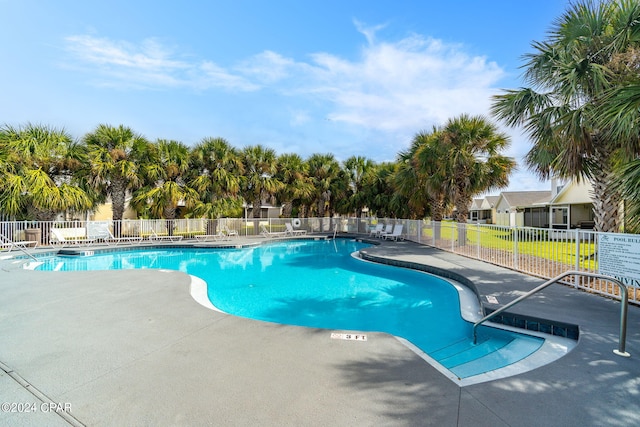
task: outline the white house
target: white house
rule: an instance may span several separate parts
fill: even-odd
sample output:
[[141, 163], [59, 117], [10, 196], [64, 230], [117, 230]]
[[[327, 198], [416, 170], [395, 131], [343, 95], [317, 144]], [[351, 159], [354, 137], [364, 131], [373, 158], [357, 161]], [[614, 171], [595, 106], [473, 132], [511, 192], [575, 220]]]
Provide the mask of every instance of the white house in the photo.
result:
[[552, 179], [552, 197], [549, 203], [549, 219], [548, 223], [550, 228], [577, 228], [590, 229], [594, 227], [593, 200], [591, 196], [593, 189], [591, 182], [584, 180], [579, 181], [573, 180], [566, 183], [560, 180]]
[[517, 226], [540, 227], [548, 226], [549, 222], [548, 215], [548, 205], [552, 196], [552, 191], [512, 191], [501, 193], [495, 206], [496, 215], [494, 224], [506, 226]]

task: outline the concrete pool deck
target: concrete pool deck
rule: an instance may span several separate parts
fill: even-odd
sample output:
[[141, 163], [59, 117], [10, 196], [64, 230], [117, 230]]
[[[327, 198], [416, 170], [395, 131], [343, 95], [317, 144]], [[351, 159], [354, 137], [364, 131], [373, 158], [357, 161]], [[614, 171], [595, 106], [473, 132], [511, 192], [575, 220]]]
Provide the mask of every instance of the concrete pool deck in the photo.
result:
[[[26, 271], [6, 259], [0, 262], [0, 403], [16, 403], [0, 410], [0, 425], [24, 426], [61, 425], [169, 425], [352, 426], [356, 425], [475, 426], [640, 426], [640, 307], [630, 306], [626, 348], [631, 358], [618, 357], [611, 352], [618, 344], [620, 303], [555, 284], [509, 311], [580, 325], [580, 343], [566, 356], [546, 366], [516, 376], [461, 388], [392, 336], [381, 333], [367, 333], [368, 341], [331, 340], [329, 330], [294, 327], [244, 319], [206, 309], [193, 300], [189, 292], [190, 277], [181, 272], [140, 270], [71, 273]], [[368, 251], [386, 257], [427, 264], [457, 272], [474, 282], [482, 296], [492, 295], [503, 305], [544, 280], [409, 242], [387, 242]]]

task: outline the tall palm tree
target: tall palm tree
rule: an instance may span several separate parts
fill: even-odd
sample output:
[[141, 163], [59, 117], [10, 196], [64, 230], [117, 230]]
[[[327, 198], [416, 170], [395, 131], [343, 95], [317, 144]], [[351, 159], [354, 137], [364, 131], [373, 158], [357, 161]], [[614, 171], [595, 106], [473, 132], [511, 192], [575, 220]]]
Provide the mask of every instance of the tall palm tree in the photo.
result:
[[94, 207], [95, 199], [79, 185], [76, 174], [84, 162], [84, 148], [74, 141], [66, 131], [43, 125], [28, 124], [18, 127], [7, 125], [0, 128], [0, 212], [20, 218], [48, 221], [53, 220], [58, 213], [69, 211], [84, 211]]
[[[189, 169], [189, 148], [184, 144], [177, 141], [160, 139], [148, 147], [147, 154], [141, 164], [141, 171], [146, 185], [135, 191], [130, 204], [139, 212], [145, 211], [155, 218], [164, 218], [172, 222], [176, 217], [179, 203], [183, 203], [188, 211], [198, 198], [198, 193], [187, 185], [188, 180], [187, 175]], [[173, 229], [170, 222], [168, 228], [170, 235]]]
[[554, 176], [590, 179], [593, 185], [594, 217], [597, 231], [618, 231], [620, 226], [618, 211], [621, 196], [613, 184], [615, 176], [615, 161], [623, 144], [621, 140], [607, 137], [607, 132], [598, 125], [597, 112], [606, 91], [619, 82], [608, 66], [616, 55], [638, 45], [640, 6], [636, 0], [603, 2], [582, 1], [573, 4], [553, 25], [546, 41], [533, 43], [534, 52], [525, 56], [525, 79], [530, 87], [507, 91], [495, 97], [492, 109], [493, 114], [511, 126], [523, 126], [534, 143], [526, 158], [526, 163], [544, 179]]
[[324, 217], [327, 210], [330, 206], [332, 199], [332, 191], [340, 173], [340, 166], [333, 154], [316, 154], [311, 155], [307, 160], [309, 167], [309, 175], [313, 183], [314, 191], [310, 199], [313, 206], [315, 206], [317, 217]]
[[[209, 219], [215, 219], [227, 215], [241, 207], [242, 201], [239, 196], [243, 183], [244, 166], [239, 152], [223, 138], [205, 138], [193, 148], [191, 153], [192, 171], [195, 175], [190, 185], [199, 193], [200, 197], [194, 208], [193, 214], [205, 217]], [[214, 234], [215, 230], [209, 229], [208, 234]]]
[[464, 224], [467, 220], [470, 206], [474, 196], [484, 192], [506, 187], [510, 173], [515, 169], [515, 160], [500, 153], [510, 144], [510, 138], [505, 134], [498, 131], [497, 126], [481, 116], [462, 115], [448, 121], [442, 129], [439, 148], [444, 154], [437, 163], [436, 169], [442, 177], [448, 177], [443, 183], [443, 187], [455, 205], [457, 222]]
[[365, 191], [370, 195], [367, 197], [370, 213], [374, 214], [379, 217], [403, 217], [408, 218], [411, 214], [408, 208], [408, 200], [398, 192], [394, 183], [394, 178], [397, 168], [397, 164], [393, 162], [385, 162], [376, 165], [371, 183], [367, 186]]
[[441, 146], [439, 138], [441, 134], [434, 128], [431, 132], [420, 132], [415, 135], [409, 149], [399, 153], [397, 161], [397, 167], [394, 177], [394, 183], [399, 193], [406, 197], [413, 217], [422, 218], [429, 212], [433, 221], [441, 221], [444, 215], [446, 193], [443, 188], [444, 175], [439, 167], [444, 154], [440, 150]]
[[640, 48], [632, 46], [625, 52], [615, 55], [608, 67], [613, 71], [619, 83], [606, 92], [601, 104], [597, 109], [597, 123], [602, 129], [606, 129], [606, 137], [614, 140], [621, 141], [622, 147], [622, 152], [613, 182], [614, 187], [619, 191], [625, 206], [624, 231], [635, 233], [640, 232], [640, 79]]
[[364, 191], [367, 184], [371, 184], [373, 178], [372, 174], [374, 170], [375, 164], [372, 160], [359, 156], [352, 156], [343, 161], [343, 170], [346, 174], [348, 191], [347, 189], [348, 196], [345, 200], [347, 213], [355, 213], [356, 218], [361, 218], [363, 210], [367, 205], [367, 199], [368, 193]]
[[261, 218], [261, 206], [263, 202], [271, 201], [283, 185], [276, 177], [277, 169], [277, 159], [275, 150], [258, 145], [245, 147], [240, 153], [244, 168], [245, 179], [242, 192], [244, 193], [245, 200], [253, 203], [253, 218]]
[[282, 206], [283, 210], [282, 215], [287, 218], [291, 218], [294, 205], [304, 198], [308, 198], [312, 193], [313, 187], [311, 180], [308, 175], [308, 165], [298, 154], [283, 154], [277, 158], [277, 171], [275, 176], [283, 185], [276, 196]]
[[142, 186], [142, 174], [140, 166], [148, 149], [149, 142], [142, 136], [134, 132], [131, 128], [120, 125], [116, 127], [105, 124], [99, 124], [95, 130], [85, 135], [84, 139], [87, 149], [90, 168], [89, 177], [90, 183], [100, 194], [111, 199], [112, 205], [112, 215], [116, 225], [115, 233], [119, 233], [119, 225], [126, 207], [126, 198], [128, 193]]

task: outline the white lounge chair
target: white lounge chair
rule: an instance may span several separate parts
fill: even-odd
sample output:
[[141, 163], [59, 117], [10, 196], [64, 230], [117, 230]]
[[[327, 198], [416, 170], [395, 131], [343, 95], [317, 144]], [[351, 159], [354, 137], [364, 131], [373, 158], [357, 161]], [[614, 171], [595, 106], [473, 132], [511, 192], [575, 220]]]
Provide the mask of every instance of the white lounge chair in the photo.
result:
[[379, 223], [378, 223], [375, 228], [373, 228], [370, 232], [370, 236], [372, 237], [376, 237], [383, 231], [384, 225], [385, 224]]
[[180, 241], [184, 238], [183, 237], [182, 235], [158, 235], [153, 228], [152, 230], [151, 228], [151, 235], [149, 236], [149, 240], [154, 241], [168, 241], [173, 242]]
[[402, 239], [402, 236], [403, 224], [397, 224], [393, 229], [392, 233], [386, 234], [384, 236], [385, 239], [392, 239], [396, 241], [400, 238]]
[[261, 235], [266, 238], [269, 237], [269, 238], [284, 237], [287, 235], [287, 231], [279, 232], [272, 232], [268, 231], [266, 227], [263, 225], [261, 225]]
[[208, 241], [214, 241], [229, 240], [229, 235], [225, 234], [222, 230], [215, 234], [196, 235], [195, 237], [197, 241], [205, 242]]
[[143, 238], [139, 236], [127, 236], [115, 237], [107, 226], [106, 230], [108, 234], [108, 237], [104, 238], [104, 242], [108, 244], [108, 245], [113, 244], [117, 245], [121, 243], [125, 243], [132, 244], [142, 242]]
[[237, 230], [233, 229], [229, 229], [228, 226], [224, 225], [222, 227], [222, 232], [226, 234], [229, 237], [236, 236], [234, 237], [239, 237], [239, 234]]
[[285, 224], [286, 228], [286, 234], [288, 234], [292, 236], [300, 235], [304, 235], [308, 232], [306, 230], [298, 229], [294, 229], [293, 225], [291, 223], [287, 223]]
[[392, 233], [393, 229], [393, 224], [387, 224], [381, 231], [377, 233], [375, 237], [379, 237], [380, 238]]
[[71, 246], [88, 245], [94, 243], [96, 239], [94, 238], [73, 237], [68, 239], [64, 236], [63, 229], [51, 228], [51, 237], [50, 242], [52, 246]]
[[34, 247], [38, 245], [38, 241], [13, 241], [0, 233], [0, 249], [8, 249], [7, 252], [11, 252], [12, 249], [25, 249], [29, 246], [33, 245]]

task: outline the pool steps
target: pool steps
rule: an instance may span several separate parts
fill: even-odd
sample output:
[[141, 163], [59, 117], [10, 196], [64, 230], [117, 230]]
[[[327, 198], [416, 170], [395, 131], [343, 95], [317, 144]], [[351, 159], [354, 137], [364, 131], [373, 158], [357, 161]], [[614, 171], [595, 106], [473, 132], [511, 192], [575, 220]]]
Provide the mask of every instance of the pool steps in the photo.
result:
[[429, 353], [432, 358], [460, 378], [466, 378], [488, 372], [520, 361], [540, 348], [542, 340], [538, 338], [526, 336], [506, 336], [502, 337], [493, 337], [475, 344], [468, 339], [463, 339], [443, 348]]
[[[490, 343], [482, 341], [474, 345], [472, 339], [459, 341], [441, 349], [428, 352], [429, 356], [460, 378], [466, 378], [484, 373], [510, 365], [526, 358], [540, 348], [541, 342], [539, 338], [524, 335], [520, 338], [510, 337], [492, 338]], [[579, 331], [578, 326], [550, 320], [536, 318], [509, 312], [505, 312], [491, 319], [491, 323], [496, 323], [521, 329], [544, 333], [578, 341]], [[469, 279], [457, 273], [433, 266], [402, 260], [383, 257], [374, 255], [365, 250], [360, 250], [361, 259], [374, 262], [422, 271], [457, 281], [479, 295], [477, 288]], [[493, 309], [482, 304], [485, 314], [489, 314]]]

